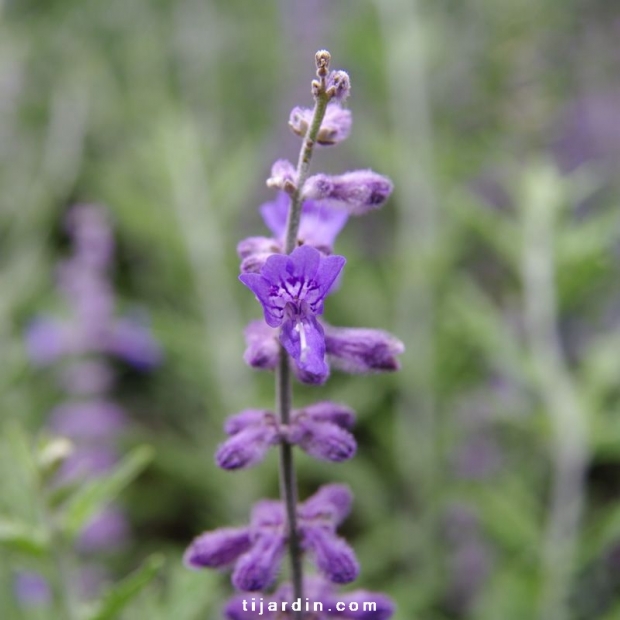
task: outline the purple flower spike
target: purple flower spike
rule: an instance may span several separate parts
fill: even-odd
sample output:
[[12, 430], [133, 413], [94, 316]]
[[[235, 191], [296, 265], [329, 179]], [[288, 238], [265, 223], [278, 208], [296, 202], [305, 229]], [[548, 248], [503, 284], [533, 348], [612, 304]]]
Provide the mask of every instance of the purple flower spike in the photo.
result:
[[280, 342], [301, 369], [325, 377], [329, 371], [324, 359], [325, 349], [323, 330], [315, 316], [323, 313], [323, 302], [346, 262], [342, 256], [322, 256], [318, 250], [309, 246], [303, 246], [295, 249], [290, 255], [274, 255], [270, 256], [259, 274], [240, 274], [239, 279], [252, 290], [263, 307], [265, 320], [270, 327], [282, 327]]
[[184, 554], [184, 563], [188, 568], [197, 569], [208, 567], [213, 568], [225, 567], [235, 561], [251, 547], [250, 533], [248, 528], [223, 528], [211, 532], [207, 532], [195, 538]]
[[[229, 433], [231, 437], [219, 447], [216, 453], [216, 463], [223, 469], [230, 470], [251, 467], [262, 461], [270, 447], [279, 441], [279, 430], [273, 414], [263, 413], [260, 417], [252, 416], [245, 412], [244, 417], [237, 416], [227, 423], [227, 429], [238, 428], [235, 432]], [[248, 421], [253, 417], [258, 418], [253, 422]]]
[[337, 328], [323, 323], [326, 343], [326, 351], [332, 365], [337, 368], [348, 373], [357, 374], [382, 371], [396, 371], [401, 367], [397, 357], [404, 352], [404, 344], [391, 334], [381, 330], [361, 328]]
[[378, 209], [387, 201], [393, 190], [393, 184], [389, 179], [370, 170], [360, 170], [337, 176], [331, 176], [322, 174], [314, 175], [307, 180], [303, 189], [304, 199], [327, 201], [332, 206], [345, 208], [349, 214], [362, 215], [370, 211]]
[[[324, 146], [328, 146], [336, 144], [343, 141], [349, 136], [352, 123], [352, 119], [351, 112], [343, 108], [336, 102], [328, 104], [317, 138], [317, 143]], [[313, 110], [307, 108], [295, 107], [291, 112], [289, 120], [289, 125], [293, 132], [301, 137], [305, 137], [313, 115]]]
[[26, 343], [30, 359], [36, 365], [43, 366], [52, 363], [69, 351], [69, 331], [64, 324], [59, 321], [52, 319], [37, 319], [28, 327], [26, 335]]

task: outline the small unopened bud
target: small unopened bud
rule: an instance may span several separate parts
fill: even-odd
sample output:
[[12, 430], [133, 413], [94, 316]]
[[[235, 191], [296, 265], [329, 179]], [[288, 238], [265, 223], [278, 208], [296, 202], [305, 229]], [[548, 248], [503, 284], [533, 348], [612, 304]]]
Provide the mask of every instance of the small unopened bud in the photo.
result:
[[273, 165], [271, 171], [271, 176], [268, 178], [266, 183], [269, 188], [276, 189], [281, 189], [289, 193], [295, 190], [297, 173], [295, 168], [292, 163], [284, 159], [279, 159]]
[[350, 93], [351, 88], [349, 75], [345, 71], [340, 70], [336, 71], [332, 71], [327, 79], [326, 92], [329, 98], [335, 101], [341, 102], [347, 99]]
[[[351, 112], [344, 109], [336, 103], [332, 103], [328, 105], [317, 136], [317, 143], [323, 146], [328, 146], [336, 144], [347, 138], [350, 132], [352, 121]], [[289, 125], [292, 131], [297, 135], [301, 137], [305, 137], [312, 119], [313, 114], [313, 110], [299, 107], [295, 107], [291, 112], [289, 120]]]
[[317, 76], [321, 78], [327, 76], [331, 59], [331, 54], [326, 50], [320, 50], [316, 52], [315, 58], [317, 69]]

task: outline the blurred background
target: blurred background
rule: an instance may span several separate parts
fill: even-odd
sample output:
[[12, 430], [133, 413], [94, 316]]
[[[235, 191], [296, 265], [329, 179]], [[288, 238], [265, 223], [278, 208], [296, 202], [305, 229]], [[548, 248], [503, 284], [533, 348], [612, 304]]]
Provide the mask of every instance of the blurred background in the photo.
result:
[[[9, 620], [65, 620], [48, 591], [61, 568], [86, 600], [155, 557], [137, 579], [155, 576], [123, 610], [89, 618], [214, 619], [231, 592], [228, 574], [192, 573], [181, 567], [181, 554], [194, 536], [206, 529], [245, 523], [253, 500], [278, 495], [276, 453], [257, 469], [230, 474], [212, 462], [224, 418], [244, 408], [273, 406], [273, 377], [244, 366], [242, 328], [261, 311], [237, 278], [236, 242], [245, 236], [267, 234], [256, 208], [272, 196], [264, 181], [275, 158], [296, 159], [300, 143], [286, 126], [293, 105], [309, 106], [314, 52], [325, 47], [352, 78], [353, 135], [341, 146], [316, 152], [312, 170], [333, 173], [369, 167], [394, 179], [396, 191], [384, 210], [350, 222], [335, 246], [348, 260], [342, 287], [326, 307], [331, 324], [388, 329], [407, 345], [400, 374], [353, 377], [334, 373], [324, 388], [295, 387], [296, 403], [328, 398], [350, 404], [358, 413], [356, 459], [338, 466], [298, 457], [300, 495], [306, 497], [327, 481], [347, 482], [355, 492], [354, 510], [342, 529], [363, 565], [356, 586], [387, 593], [398, 603], [397, 620], [620, 619], [620, 174], [620, 4], [611, 0], [291, 0], [252, 2], [233, 0], [0, 0], [0, 616]], [[51, 433], [69, 434], [87, 455], [83, 472], [106, 471], [129, 453], [111, 516], [93, 538], [65, 554], [74, 558], [67, 568], [38, 538], [40, 522], [50, 523], [51, 489], [41, 489], [41, 473], [67, 446], [48, 443]], [[58, 407], [86, 396], [95, 409], [116, 411], [96, 437], [74, 417], [70, 431], [58, 422]], [[95, 313], [94, 331], [106, 324], [105, 338], [81, 325]], [[74, 504], [75, 530], [86, 518]], [[100, 206], [74, 215], [76, 204]], [[83, 339], [67, 344], [78, 325]]]

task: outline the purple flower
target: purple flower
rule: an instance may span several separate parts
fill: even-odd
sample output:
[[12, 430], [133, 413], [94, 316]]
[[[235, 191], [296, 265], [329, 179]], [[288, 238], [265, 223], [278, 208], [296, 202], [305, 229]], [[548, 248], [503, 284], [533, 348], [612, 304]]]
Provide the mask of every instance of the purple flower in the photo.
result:
[[229, 470], [251, 467], [263, 460], [269, 448], [284, 440], [301, 448], [312, 456], [321, 460], [340, 462], [352, 457], [356, 450], [356, 442], [349, 430], [353, 426], [355, 414], [349, 407], [325, 401], [292, 412], [290, 424], [285, 427], [280, 425], [275, 414], [266, 410], [246, 410], [227, 419], [225, 426], [225, 430], [229, 437], [216, 451], [216, 461], [219, 467]]
[[[227, 603], [224, 612], [227, 620], [254, 620], [261, 611], [265, 620], [294, 620], [296, 608], [292, 608], [293, 603], [299, 606], [299, 610], [309, 612], [303, 615], [308, 620], [331, 620], [337, 618], [353, 620], [389, 620], [393, 614], [395, 607], [392, 601], [383, 594], [360, 590], [338, 595], [331, 584], [320, 577], [315, 576], [304, 578], [304, 598], [307, 599], [308, 609], [305, 600], [296, 603], [292, 586], [288, 583], [281, 585], [273, 595], [248, 599], [247, 595], [237, 595]], [[287, 603], [284, 611], [282, 603]]]
[[307, 180], [303, 188], [304, 199], [325, 201], [329, 206], [345, 208], [349, 214], [360, 215], [382, 207], [393, 191], [393, 184], [388, 178], [370, 170], [359, 170], [336, 176], [321, 174], [314, 175]]
[[267, 181], [267, 186], [274, 189], [287, 190], [293, 189], [295, 187], [297, 179], [297, 172], [293, 164], [287, 160], [283, 159], [278, 160], [272, 165], [271, 174]]
[[[346, 139], [349, 135], [352, 123], [352, 119], [351, 112], [343, 108], [336, 102], [328, 104], [317, 138], [317, 143], [321, 145], [328, 146], [336, 144]], [[293, 132], [302, 137], [306, 135], [313, 116], [313, 110], [307, 108], [295, 107], [291, 112], [289, 120], [289, 125]]]
[[36, 606], [45, 605], [51, 602], [52, 598], [51, 588], [46, 580], [41, 574], [30, 571], [21, 571], [15, 576], [14, 583], [14, 590], [17, 598], [24, 606]]
[[51, 413], [49, 427], [54, 433], [78, 440], [102, 440], [115, 438], [124, 427], [126, 423], [126, 417], [121, 408], [111, 402], [95, 400], [77, 401], [65, 403], [54, 408]]
[[[324, 331], [326, 352], [329, 363], [335, 368], [353, 374], [393, 371], [399, 370], [400, 366], [397, 356], [404, 352], [404, 344], [391, 334], [382, 330], [362, 328], [337, 328], [321, 322]], [[278, 332], [261, 321], [252, 321], [246, 328], [244, 333], [247, 347], [244, 353], [244, 360], [252, 367], [265, 370], [274, 370], [278, 362]], [[322, 382], [328, 377], [324, 375], [317, 376], [294, 365], [294, 371], [301, 382], [313, 384]]]
[[[290, 204], [290, 198], [285, 192], [279, 192], [275, 200], [264, 204], [259, 209], [266, 226], [273, 232], [274, 238], [260, 237], [250, 237], [240, 242], [237, 247], [238, 254], [242, 260], [241, 271], [254, 273], [259, 272], [269, 257], [275, 253], [283, 253], [287, 218]], [[326, 255], [331, 254], [336, 237], [344, 226], [348, 218], [348, 214], [345, 210], [334, 209], [325, 204], [313, 201], [305, 201], [302, 206], [301, 220], [298, 235], [298, 245], [311, 245]]]
[[239, 279], [252, 290], [263, 307], [265, 320], [270, 327], [281, 327], [280, 340], [282, 345], [300, 369], [321, 377], [327, 375], [328, 369], [325, 359], [325, 343], [323, 330], [315, 316], [323, 314], [323, 303], [345, 263], [344, 257], [335, 255], [326, 257], [314, 248], [305, 245], [295, 249], [290, 255], [273, 255], [268, 258], [259, 274], [251, 273], [240, 274]]
[[332, 100], [341, 102], [347, 99], [350, 94], [350, 90], [351, 88], [349, 75], [344, 70], [334, 70], [336, 71], [331, 71], [327, 78], [326, 87], [327, 93], [331, 95]]
[[86, 552], [100, 552], [109, 549], [116, 549], [123, 546], [129, 538], [129, 525], [127, 519], [120, 509], [115, 506], [109, 506], [102, 511], [96, 514], [80, 533], [77, 544], [79, 549]]
[[[286, 519], [283, 503], [279, 501], [264, 500], [257, 503], [253, 508], [249, 527], [236, 529], [226, 528], [203, 534], [195, 539], [184, 555], [186, 565], [192, 568], [210, 567], [217, 568], [234, 565], [232, 579], [234, 586], [243, 591], [257, 591], [268, 587], [274, 580], [287, 544]], [[352, 499], [351, 491], [345, 485], [331, 484], [324, 487], [298, 507], [298, 531], [303, 549], [312, 555], [318, 568], [327, 578], [336, 583], [348, 583], [357, 577], [359, 567], [353, 551], [345, 542], [336, 535], [336, 528], [348, 514]]]

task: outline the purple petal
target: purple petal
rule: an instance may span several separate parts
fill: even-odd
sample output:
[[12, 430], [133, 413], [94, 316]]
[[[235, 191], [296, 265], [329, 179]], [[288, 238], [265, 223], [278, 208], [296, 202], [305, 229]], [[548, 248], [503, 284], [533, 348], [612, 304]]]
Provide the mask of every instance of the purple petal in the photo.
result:
[[30, 571], [20, 571], [16, 576], [14, 582], [14, 588], [15, 594], [20, 603], [26, 606], [36, 606], [48, 604], [52, 599], [52, 592], [48, 582], [41, 574]]
[[394, 371], [400, 369], [400, 364], [396, 357], [404, 352], [404, 344], [390, 333], [381, 330], [358, 328], [340, 328], [324, 325], [326, 346], [326, 351], [331, 361], [335, 367], [350, 373], [365, 373], [379, 371]]
[[258, 538], [250, 550], [240, 557], [236, 564], [232, 577], [233, 585], [241, 591], [258, 591], [264, 589], [273, 583], [279, 569], [286, 547], [286, 540], [284, 536], [279, 534], [264, 534]]
[[281, 501], [273, 500], [262, 500], [255, 503], [253, 507], [250, 520], [252, 533], [256, 535], [261, 535], [266, 530], [271, 530], [283, 527], [285, 523], [285, 514], [283, 505]]
[[[239, 280], [251, 290], [263, 307], [264, 315], [266, 323], [272, 327], [277, 327], [281, 324], [284, 314], [285, 301], [280, 297], [271, 294], [272, 288], [271, 284], [262, 274], [248, 273], [244, 273], [239, 276]], [[283, 259], [286, 261], [289, 257], [278, 255], [272, 255], [267, 261], [263, 269], [263, 273], [270, 262], [276, 259]]]
[[325, 361], [325, 345], [322, 327], [313, 315], [308, 315], [296, 320], [288, 319], [283, 323], [280, 339], [281, 344], [300, 369], [318, 377], [326, 377], [329, 369]]
[[237, 246], [237, 251], [238, 255], [242, 260], [257, 254], [270, 254], [280, 252], [281, 250], [277, 242], [273, 238], [261, 237], [250, 237], [241, 241]]
[[312, 496], [303, 503], [300, 508], [300, 515], [307, 519], [327, 518], [333, 523], [334, 527], [343, 522], [350, 512], [353, 500], [353, 495], [350, 489], [347, 485], [334, 483], [332, 484], [324, 485]]
[[356, 452], [357, 444], [352, 434], [336, 425], [328, 422], [317, 422], [305, 416], [299, 416], [292, 425], [290, 436], [290, 442], [296, 444], [310, 455], [318, 459], [335, 462], [341, 462], [352, 458]]
[[253, 467], [264, 459], [270, 447], [278, 442], [279, 434], [277, 426], [273, 423], [265, 423], [253, 425], [239, 432], [218, 447], [215, 457], [217, 465], [223, 469], [230, 470]]
[[328, 91], [333, 89], [332, 100], [341, 102], [347, 99], [350, 93], [351, 88], [349, 75], [345, 71], [339, 70], [331, 71], [327, 78], [326, 85]]
[[134, 321], [127, 319], [119, 319], [113, 324], [109, 338], [105, 344], [105, 350], [124, 360], [136, 368], [143, 370], [148, 370], [159, 364], [162, 358], [161, 350], [148, 328]]
[[359, 170], [336, 176], [320, 174], [310, 177], [304, 185], [303, 192], [304, 199], [324, 200], [335, 207], [345, 208], [352, 215], [362, 215], [369, 211], [380, 208], [390, 196], [393, 190], [393, 184], [389, 179], [370, 170]]
[[217, 568], [227, 566], [249, 550], [251, 546], [249, 528], [223, 528], [205, 533], [195, 538], [186, 551], [183, 559], [187, 568], [198, 569], [206, 567]]
[[226, 419], [224, 426], [225, 433], [230, 436], [240, 432], [250, 426], [262, 423], [267, 415], [273, 415], [268, 410], [262, 409], [247, 409]]
[[330, 422], [348, 430], [353, 428], [355, 421], [355, 412], [347, 406], [329, 401], [322, 401], [310, 405], [296, 411], [294, 415], [299, 415], [304, 414], [318, 422]]
[[265, 224], [273, 234], [276, 239], [283, 241], [285, 234], [286, 224], [290, 202], [290, 197], [284, 192], [278, 192], [275, 200], [270, 202], [264, 203], [259, 209], [260, 213]]
[[54, 408], [51, 413], [49, 427], [55, 433], [74, 439], [100, 440], [116, 437], [127, 423], [127, 419], [122, 409], [118, 406], [110, 402], [93, 400], [94, 401], [72, 402], [65, 403]]
[[348, 220], [348, 214], [345, 210], [332, 208], [328, 205], [315, 201], [304, 201], [302, 211], [298, 236], [299, 243], [310, 245], [326, 253], [330, 253], [334, 244], [336, 238]]
[[343, 256], [334, 255], [326, 257], [322, 257], [321, 262], [316, 277], [317, 282], [319, 286], [319, 293], [322, 299], [328, 294], [347, 261]]
[[266, 325], [264, 321], [253, 321], [247, 325], [244, 333], [246, 344], [246, 349], [243, 356], [245, 362], [252, 367], [262, 369], [273, 370], [277, 367], [280, 347], [278, 339], [278, 331]]
[[355, 554], [349, 545], [343, 540], [337, 537], [328, 530], [320, 527], [305, 527], [303, 533], [303, 547], [313, 552], [317, 568], [333, 583], [344, 584], [354, 581], [359, 573], [359, 566]]
[[[284, 269], [274, 270], [268, 269], [266, 265], [263, 275], [269, 279], [273, 277], [271, 281], [275, 283], [276, 272], [281, 282], [307, 283], [314, 280], [323, 258], [315, 248], [305, 245], [295, 249], [289, 256], [289, 261], [284, 265]], [[274, 274], [270, 277], [268, 273]], [[272, 265], [276, 266], [275, 261]]]
[[126, 544], [129, 539], [129, 524], [126, 517], [118, 507], [113, 506], [109, 506], [91, 519], [80, 533], [77, 545], [80, 550], [87, 552], [104, 551], [110, 549], [117, 549]]
[[26, 334], [26, 341], [29, 357], [34, 364], [43, 366], [53, 362], [62, 356], [69, 352], [69, 341], [68, 326], [59, 321], [51, 319], [36, 319], [28, 328]]

